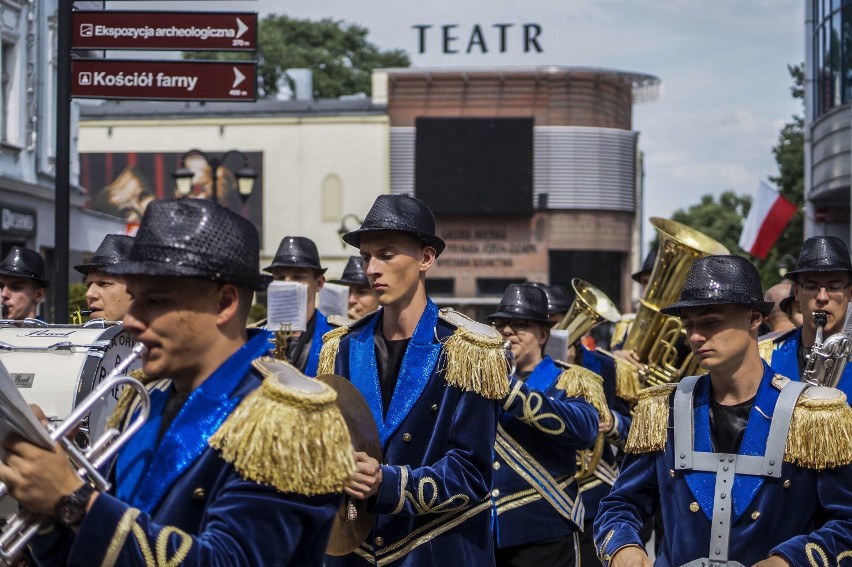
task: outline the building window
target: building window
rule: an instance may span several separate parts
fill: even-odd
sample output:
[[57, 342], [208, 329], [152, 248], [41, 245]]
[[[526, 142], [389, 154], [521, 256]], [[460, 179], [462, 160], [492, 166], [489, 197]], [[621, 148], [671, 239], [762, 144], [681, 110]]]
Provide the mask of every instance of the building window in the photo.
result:
[[565, 251], [551, 250], [549, 254], [549, 283], [565, 285], [568, 289], [569, 297], [572, 301], [574, 294], [571, 284], [571, 280], [576, 277], [584, 280], [603, 291], [615, 304], [619, 306], [621, 295], [621, 267], [626, 255], [618, 252], [586, 251]]
[[426, 278], [426, 287], [427, 295], [434, 297], [452, 297], [455, 293], [455, 278]]
[[12, 108], [13, 90], [16, 68], [16, 47], [14, 43], [4, 41], [0, 46], [0, 96], [2, 99], [0, 102], [0, 112], [2, 112], [2, 117], [0, 117], [0, 141], [9, 142], [14, 135], [14, 127], [11, 123], [12, 117], [16, 115]]
[[321, 193], [322, 205], [322, 220], [328, 222], [335, 222], [340, 220], [342, 216], [342, 183], [338, 175], [331, 174], [326, 176], [322, 183]]

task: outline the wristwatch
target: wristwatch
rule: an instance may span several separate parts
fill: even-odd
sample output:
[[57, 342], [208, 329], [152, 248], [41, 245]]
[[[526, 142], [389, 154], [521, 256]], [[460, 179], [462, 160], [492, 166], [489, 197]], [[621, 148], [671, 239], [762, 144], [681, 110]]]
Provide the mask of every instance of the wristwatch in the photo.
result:
[[84, 483], [83, 485], [70, 494], [60, 497], [54, 508], [54, 515], [56, 520], [65, 527], [74, 528], [81, 524], [85, 516], [88, 503], [91, 496], [95, 489], [90, 483]]

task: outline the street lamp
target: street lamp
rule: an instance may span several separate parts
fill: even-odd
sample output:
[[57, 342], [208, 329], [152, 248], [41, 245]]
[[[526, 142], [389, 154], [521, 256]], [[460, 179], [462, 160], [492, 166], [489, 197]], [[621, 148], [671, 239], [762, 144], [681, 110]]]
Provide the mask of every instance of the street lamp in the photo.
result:
[[214, 203], [218, 203], [219, 168], [224, 165], [228, 158], [233, 155], [242, 157], [243, 165], [235, 173], [237, 184], [237, 191], [243, 204], [252, 193], [257, 174], [249, 165], [248, 155], [238, 150], [230, 150], [224, 153], [220, 158], [212, 157], [198, 149], [193, 149], [184, 153], [181, 157], [181, 166], [172, 173], [175, 181], [177, 192], [180, 197], [188, 197], [192, 190], [192, 182], [197, 172], [187, 167], [187, 160], [201, 159], [210, 169], [212, 178], [211, 183], [211, 199]]
[[789, 254], [784, 254], [777, 262], [776, 267], [777, 265], [778, 272], [781, 277], [784, 278], [791, 268], [796, 266], [797, 262], [796, 258]]
[[[344, 250], [347, 246], [347, 243], [342, 240], [344, 235], [348, 232], [352, 231], [359, 227], [363, 224], [363, 220], [355, 214], [351, 213], [347, 213], [341, 218], [341, 222], [340, 226], [337, 231], [338, 234], [341, 238]], [[351, 228], [347, 227], [346, 221], [349, 219], [353, 219], [358, 226]]]

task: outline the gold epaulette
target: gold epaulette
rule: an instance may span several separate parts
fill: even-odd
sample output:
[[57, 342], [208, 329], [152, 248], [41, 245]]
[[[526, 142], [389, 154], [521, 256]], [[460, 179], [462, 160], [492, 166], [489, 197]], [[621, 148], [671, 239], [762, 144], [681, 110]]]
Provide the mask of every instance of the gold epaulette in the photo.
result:
[[337, 392], [322, 382], [314, 381], [322, 387], [315, 391], [305, 391], [283, 385], [274, 375], [267, 375], [262, 384], [236, 407], [208, 442], [211, 447], [219, 451], [222, 459], [232, 464], [237, 472], [245, 479], [272, 486], [281, 492], [312, 495], [343, 492], [344, 485], [356, 471], [351, 439], [344, 418], [335, 403]]
[[852, 409], [848, 406], [846, 394], [834, 388], [812, 386], [807, 388], [799, 397], [793, 413], [788, 435], [784, 460], [809, 469], [827, 469], [852, 464]]
[[[627, 336], [635, 319], [635, 314], [623, 314], [620, 320], [615, 323], [611, 339], [609, 345], [622, 345]], [[618, 347], [612, 346], [613, 349]]]
[[638, 398], [639, 392], [642, 388], [639, 380], [638, 369], [632, 363], [615, 358], [616, 388], [616, 395], [631, 404], [635, 403]]
[[338, 353], [340, 342], [343, 336], [349, 332], [350, 326], [341, 326], [325, 333], [322, 338], [323, 344], [321, 351], [318, 365], [317, 376], [334, 373], [335, 361]]
[[502, 335], [492, 327], [473, 321], [459, 312], [442, 309], [438, 312], [440, 318], [456, 328], [454, 333], [444, 341], [443, 350], [445, 377], [446, 383], [466, 391], [472, 391], [488, 399], [501, 400], [508, 394], [509, 386], [508, 369], [502, 346]]
[[631, 426], [625, 446], [625, 452], [637, 454], [661, 451], [665, 449], [667, 438], [670, 403], [670, 398], [678, 384], [660, 384], [640, 391]]
[[[120, 394], [112, 413], [107, 420], [106, 424], [107, 428], [113, 428], [120, 429], [134, 403], [138, 398], [138, 394], [136, 389], [128, 386], [124, 386]], [[130, 371], [129, 376], [138, 380], [147, 387], [157, 380], [148, 376], [140, 369]]]
[[772, 353], [774, 349], [775, 345], [775, 337], [762, 340], [758, 343], [758, 348], [761, 359], [768, 363], [771, 362], [772, 357]]
[[608, 419], [609, 411], [603, 387], [603, 378], [596, 373], [579, 365], [568, 365], [564, 363], [556, 362], [559, 367], [566, 368], [559, 376], [556, 385], [557, 389], [563, 390], [568, 397], [582, 397], [596, 409], [602, 419]]
[[328, 315], [327, 320], [328, 324], [332, 326], [337, 328], [342, 327], [348, 327], [357, 321], [341, 315]]

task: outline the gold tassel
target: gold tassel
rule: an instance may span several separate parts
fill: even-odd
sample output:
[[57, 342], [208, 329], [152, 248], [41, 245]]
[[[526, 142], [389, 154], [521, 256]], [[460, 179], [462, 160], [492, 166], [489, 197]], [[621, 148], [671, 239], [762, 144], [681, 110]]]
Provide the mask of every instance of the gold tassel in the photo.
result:
[[636, 402], [641, 388], [638, 375], [638, 369], [630, 363], [616, 359], [615, 361], [616, 379], [616, 395], [632, 404]]
[[848, 406], [845, 394], [832, 388], [810, 387], [800, 396], [793, 414], [788, 435], [784, 460], [806, 468], [819, 470], [844, 466], [852, 463], [852, 409]]
[[349, 332], [349, 327], [338, 327], [324, 334], [322, 338], [323, 344], [320, 354], [320, 359], [318, 365], [317, 376], [328, 374], [334, 374], [335, 370], [335, 362], [342, 337]]
[[345, 421], [335, 403], [337, 393], [328, 386], [318, 393], [308, 393], [285, 387], [275, 377], [265, 378], [259, 388], [247, 396], [209, 440], [209, 445], [220, 451], [222, 458], [233, 465], [243, 478], [272, 486], [281, 492], [311, 495], [343, 492], [344, 486], [355, 472], [354, 456], [350, 436]]
[[508, 368], [499, 336], [491, 337], [476, 333], [459, 326], [445, 342], [443, 347], [445, 378], [447, 384], [468, 391], [474, 392], [488, 399], [502, 400], [508, 393], [509, 385]]
[[626, 452], [637, 454], [654, 452], [664, 450], [667, 438], [670, 396], [676, 388], [677, 384], [663, 384], [641, 390], [638, 395], [638, 403], [634, 412], [633, 420], [625, 447]]
[[770, 364], [772, 358], [772, 354], [775, 346], [775, 342], [773, 338], [768, 339], [764, 339], [758, 343], [758, 349], [761, 359]]
[[[115, 407], [112, 413], [106, 423], [107, 428], [114, 428], [119, 429], [127, 416], [126, 416], [137, 396], [137, 390], [131, 387], [124, 386]], [[130, 371], [129, 376], [137, 379], [144, 385], [146, 385], [155, 379], [147, 376], [141, 369]]]
[[601, 418], [609, 419], [609, 411], [603, 387], [603, 379], [595, 373], [583, 367], [577, 365], [573, 365], [559, 375], [556, 387], [564, 391], [567, 397], [582, 397], [597, 410]]

